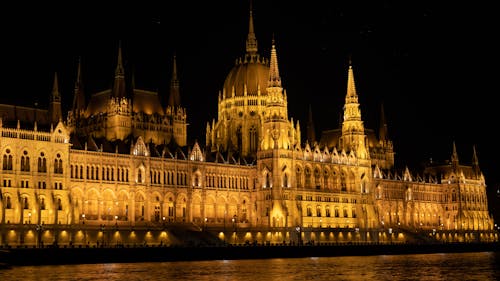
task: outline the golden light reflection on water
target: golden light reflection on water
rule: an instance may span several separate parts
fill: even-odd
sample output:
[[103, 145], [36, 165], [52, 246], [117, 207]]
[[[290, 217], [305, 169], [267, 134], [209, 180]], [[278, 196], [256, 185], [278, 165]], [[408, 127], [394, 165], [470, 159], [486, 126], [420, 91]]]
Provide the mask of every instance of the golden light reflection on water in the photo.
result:
[[221, 280], [249, 281], [274, 280], [500, 280], [500, 253], [485, 252], [485, 253], [399, 255], [327, 257], [249, 260], [226, 260], [182, 262], [128, 263], [45, 266], [33, 266], [15, 267], [10, 269], [0, 270], [0, 280], [19, 280], [28, 281], [51, 280], [103, 280], [107, 281], [124, 280], [188, 280], [192, 281]]

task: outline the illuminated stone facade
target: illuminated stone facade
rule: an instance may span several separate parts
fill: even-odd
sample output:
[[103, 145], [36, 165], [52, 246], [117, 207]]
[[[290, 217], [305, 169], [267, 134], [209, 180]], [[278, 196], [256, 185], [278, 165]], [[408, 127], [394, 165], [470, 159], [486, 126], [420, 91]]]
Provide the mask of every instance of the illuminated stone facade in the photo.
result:
[[180, 229], [204, 230], [227, 242], [241, 243], [245, 241], [272, 242], [317, 241], [321, 242], [437, 240], [454, 241], [490, 241], [498, 239], [488, 210], [485, 179], [480, 171], [475, 151], [471, 165], [460, 164], [454, 144], [451, 150], [451, 160], [444, 165], [431, 165], [420, 174], [407, 170], [398, 173], [394, 168], [393, 146], [387, 135], [387, 126], [383, 117], [378, 135], [364, 127], [351, 63], [347, 71], [347, 90], [341, 128], [324, 132], [317, 143], [312, 136], [302, 145], [300, 125], [288, 117], [287, 96], [281, 84], [276, 45], [273, 41], [269, 61], [259, 56], [251, 12], [245, 53], [228, 75], [218, 99], [218, 120], [207, 124], [205, 145], [187, 146], [186, 109], [181, 106], [175, 59], [169, 103], [163, 108], [158, 93], [137, 89], [126, 84], [120, 45], [113, 88], [94, 94], [87, 104], [81, 85], [80, 65], [78, 69], [72, 108], [64, 122], [60, 113], [61, 99], [56, 75], [49, 110], [0, 105], [0, 147], [2, 166], [0, 177], [0, 245], [56, 243], [62, 244], [129, 243], [174, 243], [181, 239], [174, 233]]

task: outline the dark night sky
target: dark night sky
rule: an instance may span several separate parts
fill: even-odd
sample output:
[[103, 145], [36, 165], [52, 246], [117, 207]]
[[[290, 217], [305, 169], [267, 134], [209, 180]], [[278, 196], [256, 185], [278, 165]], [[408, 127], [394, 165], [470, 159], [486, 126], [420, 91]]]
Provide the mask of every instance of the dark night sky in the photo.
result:
[[[276, 40], [281, 78], [289, 98], [289, 116], [299, 120], [305, 137], [308, 107], [311, 103], [318, 137], [320, 130], [337, 127], [339, 114], [345, 100], [347, 56], [351, 53], [363, 119], [367, 127], [378, 129], [380, 103], [384, 103], [390, 136], [394, 142], [398, 163], [412, 167], [431, 157], [437, 161], [449, 158], [455, 140], [461, 162], [470, 164], [472, 145], [476, 145], [480, 163], [490, 189], [496, 189], [500, 183], [495, 164], [500, 157], [496, 136], [498, 119], [492, 86], [497, 74], [494, 52], [492, 7], [439, 4], [429, 1], [307, 1], [273, 1], [253, 1], [255, 28], [261, 54], [268, 57], [273, 33]], [[136, 86], [167, 94], [171, 70], [171, 58], [176, 52], [181, 83], [182, 102], [187, 107], [190, 126], [188, 138], [204, 140], [205, 124], [217, 115], [217, 97], [226, 76], [234, 64], [234, 60], [244, 54], [245, 42], [248, 30], [248, 1], [208, 1], [180, 4], [168, 2], [147, 5], [125, 4], [115, 7], [104, 7], [94, 4], [48, 7], [44, 6], [16, 7], [3, 10], [0, 19], [2, 37], [0, 66], [3, 70], [1, 103], [33, 104], [37, 100], [42, 106], [48, 102], [54, 71], [58, 72], [64, 102], [70, 104], [78, 56], [82, 57], [84, 81], [87, 94], [110, 86], [114, 71], [118, 41], [121, 40], [128, 71], [135, 68]]]

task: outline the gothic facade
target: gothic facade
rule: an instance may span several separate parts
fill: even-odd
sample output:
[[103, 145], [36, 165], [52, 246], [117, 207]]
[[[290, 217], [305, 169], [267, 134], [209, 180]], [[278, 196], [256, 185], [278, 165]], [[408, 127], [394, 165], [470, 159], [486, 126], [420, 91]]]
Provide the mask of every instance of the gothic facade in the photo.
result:
[[272, 241], [314, 240], [319, 241], [407, 241], [413, 239], [435, 239], [449, 241], [489, 241], [498, 240], [488, 208], [485, 181], [475, 153], [470, 165], [461, 164], [454, 143], [450, 150], [451, 160], [441, 165], [435, 164], [420, 172], [395, 170], [393, 145], [387, 134], [387, 125], [383, 117], [378, 134], [364, 126], [356, 89], [352, 63], [347, 70], [347, 90], [341, 128], [323, 132], [318, 143], [309, 132], [304, 144], [299, 123], [288, 116], [287, 94], [281, 83], [276, 45], [273, 41], [269, 60], [259, 54], [251, 11], [246, 51], [228, 75], [218, 98], [218, 119], [206, 123], [206, 144], [187, 145], [187, 110], [181, 105], [175, 58], [168, 103], [163, 107], [158, 93], [135, 88], [126, 82], [120, 45], [113, 87], [93, 94], [87, 103], [82, 86], [80, 64], [77, 71], [72, 107], [65, 120], [61, 113], [61, 98], [56, 74], [49, 108], [45, 110], [18, 106], [0, 105], [0, 150], [2, 163], [0, 175], [0, 244], [85, 243], [104, 241], [105, 231], [113, 227], [107, 239], [128, 243], [146, 241], [153, 243], [174, 242], [174, 228], [190, 227], [211, 231], [235, 243], [247, 240]]

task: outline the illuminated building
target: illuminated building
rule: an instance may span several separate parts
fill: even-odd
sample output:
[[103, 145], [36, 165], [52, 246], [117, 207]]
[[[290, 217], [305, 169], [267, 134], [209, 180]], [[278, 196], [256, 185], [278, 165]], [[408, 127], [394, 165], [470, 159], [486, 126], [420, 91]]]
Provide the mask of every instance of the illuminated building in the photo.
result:
[[451, 160], [443, 165], [432, 164], [420, 174], [407, 170], [401, 172], [395, 171], [393, 145], [387, 134], [387, 125], [382, 117], [379, 133], [364, 127], [352, 65], [347, 70], [347, 89], [341, 128], [324, 132], [317, 142], [312, 130], [308, 130], [306, 143], [302, 143], [301, 126], [288, 116], [288, 99], [279, 72], [277, 47], [273, 40], [269, 60], [259, 55], [251, 11], [246, 51], [227, 76], [218, 99], [218, 119], [207, 123], [204, 143], [188, 146], [187, 125], [188, 110], [181, 105], [175, 58], [169, 103], [163, 107], [158, 93], [135, 88], [126, 78], [119, 46], [113, 87], [93, 94], [87, 104], [81, 84], [81, 70], [78, 66], [72, 107], [66, 118], [62, 117], [61, 98], [56, 74], [48, 110], [0, 104], [0, 150], [2, 159], [0, 203], [0, 244], [25, 244], [152, 243], [176, 243], [176, 232], [200, 229], [215, 233], [222, 240], [235, 243], [254, 240], [259, 242], [314, 241], [320, 242], [441, 240], [448, 241], [487, 241], [498, 240], [488, 209], [484, 176], [480, 170], [475, 150], [471, 165], [461, 164], [454, 143], [450, 150]]

